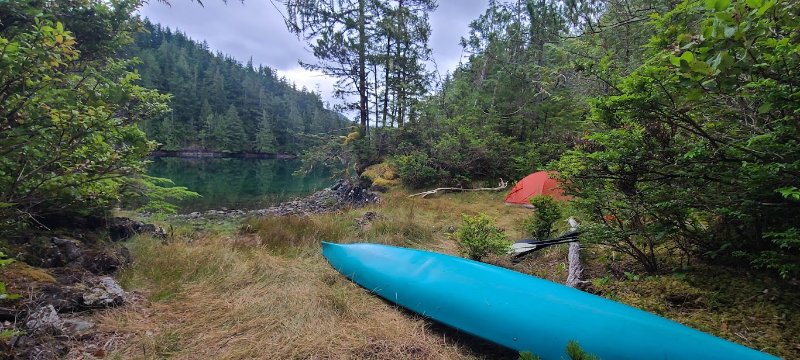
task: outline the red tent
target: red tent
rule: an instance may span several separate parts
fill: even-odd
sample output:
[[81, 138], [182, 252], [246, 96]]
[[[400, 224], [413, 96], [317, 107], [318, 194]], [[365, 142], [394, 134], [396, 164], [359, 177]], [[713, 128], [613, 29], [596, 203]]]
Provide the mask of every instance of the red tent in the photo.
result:
[[510, 203], [528, 205], [531, 197], [538, 195], [548, 195], [558, 200], [568, 200], [570, 197], [563, 195], [563, 191], [559, 186], [559, 182], [549, 176], [557, 173], [555, 172], [539, 171], [531, 174], [520, 180], [512, 189], [505, 199], [505, 203]]

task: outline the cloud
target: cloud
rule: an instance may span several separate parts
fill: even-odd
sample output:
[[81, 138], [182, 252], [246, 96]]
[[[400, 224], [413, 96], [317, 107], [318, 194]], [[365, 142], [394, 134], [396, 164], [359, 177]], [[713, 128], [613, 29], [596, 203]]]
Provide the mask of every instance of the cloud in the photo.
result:
[[[297, 65], [296, 67], [277, 71], [278, 76], [286, 77], [290, 83], [294, 83], [298, 89], [306, 88], [307, 90], [323, 94], [333, 94], [336, 80], [333, 78], [329, 77], [318, 71], [313, 71], [305, 69]], [[323, 101], [330, 102], [330, 100], [323, 95]]]

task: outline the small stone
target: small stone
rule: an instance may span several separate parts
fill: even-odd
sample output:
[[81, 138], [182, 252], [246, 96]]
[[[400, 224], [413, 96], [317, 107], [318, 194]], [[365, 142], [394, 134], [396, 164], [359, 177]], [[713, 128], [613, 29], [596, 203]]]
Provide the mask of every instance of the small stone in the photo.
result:
[[26, 327], [33, 332], [61, 332], [63, 323], [62, 319], [59, 316], [55, 309], [51, 304], [37, 309], [28, 316], [28, 320], [26, 322]]
[[66, 333], [73, 336], [76, 336], [84, 334], [90, 329], [94, 328], [95, 324], [91, 322], [81, 319], [75, 318], [77, 319], [68, 319], [63, 321], [63, 328]]

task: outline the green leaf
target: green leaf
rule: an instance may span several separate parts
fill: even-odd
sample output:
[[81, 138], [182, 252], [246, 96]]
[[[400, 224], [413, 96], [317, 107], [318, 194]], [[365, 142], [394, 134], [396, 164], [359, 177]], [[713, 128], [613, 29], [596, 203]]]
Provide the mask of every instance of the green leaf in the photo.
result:
[[798, 187], [792, 186], [790, 187], [785, 187], [777, 189], [777, 193], [778, 192], [785, 198], [795, 200], [800, 200], [800, 190]]
[[738, 29], [738, 27], [736, 26], [725, 26], [723, 31], [725, 38], [729, 38], [733, 37], [736, 33]]
[[768, 113], [772, 108], [772, 104], [768, 102], [765, 102], [758, 107], [757, 111], [761, 114]]
[[714, 71], [710, 65], [702, 61], [694, 61], [690, 63], [690, 67], [692, 71], [702, 74], [706, 75], [710, 75], [714, 73]]
[[757, 9], [761, 7], [763, 3], [763, 1], [761, 0], [747, 0], [746, 2], [747, 6], [753, 9]]
[[727, 9], [730, 5], [731, 4], [731, 0], [716, 0], [715, 5], [715, 10], [720, 11]]
[[776, 0], [768, 0], [758, 9], [757, 13], [758, 17], [763, 15], [776, 4]]
[[17, 294], [0, 294], [0, 300], [15, 300], [21, 298], [21, 295]]

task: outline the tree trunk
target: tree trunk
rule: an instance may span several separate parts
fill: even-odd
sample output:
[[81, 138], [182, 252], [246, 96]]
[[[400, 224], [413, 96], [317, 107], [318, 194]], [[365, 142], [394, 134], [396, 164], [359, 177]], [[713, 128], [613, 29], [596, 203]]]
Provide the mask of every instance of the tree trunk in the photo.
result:
[[384, 69], [385, 75], [384, 83], [383, 112], [383, 118], [382, 120], [384, 128], [386, 125], [386, 121], [388, 113], [389, 84], [390, 75], [391, 67], [391, 38], [387, 33], [386, 52], [386, 61]]
[[566, 283], [567, 286], [575, 288], [582, 282], [583, 267], [580, 258], [580, 243], [576, 241], [569, 244], [568, 261], [569, 265], [568, 270], [568, 275]]
[[361, 126], [364, 130], [364, 134], [368, 136], [368, 106], [367, 87], [366, 60], [366, 45], [367, 41], [366, 30], [365, 0], [359, 0], [358, 5], [358, 31], [359, 35], [358, 56], [358, 77], [359, 83], [358, 90], [360, 98], [359, 102], [360, 118]]

